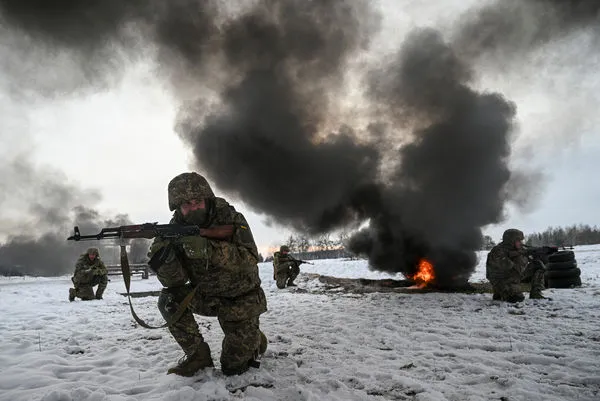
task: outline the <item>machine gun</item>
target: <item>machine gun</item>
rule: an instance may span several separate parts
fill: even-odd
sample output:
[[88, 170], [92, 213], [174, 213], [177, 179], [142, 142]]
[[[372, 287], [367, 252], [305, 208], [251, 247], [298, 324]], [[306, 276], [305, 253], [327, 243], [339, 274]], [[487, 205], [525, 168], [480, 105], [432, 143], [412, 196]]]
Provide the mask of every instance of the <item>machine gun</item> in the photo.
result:
[[522, 245], [523, 247], [525, 256], [533, 260], [539, 260], [545, 264], [549, 264], [548, 256], [558, 252], [559, 248], [555, 246], [548, 246], [534, 247], [530, 246]]

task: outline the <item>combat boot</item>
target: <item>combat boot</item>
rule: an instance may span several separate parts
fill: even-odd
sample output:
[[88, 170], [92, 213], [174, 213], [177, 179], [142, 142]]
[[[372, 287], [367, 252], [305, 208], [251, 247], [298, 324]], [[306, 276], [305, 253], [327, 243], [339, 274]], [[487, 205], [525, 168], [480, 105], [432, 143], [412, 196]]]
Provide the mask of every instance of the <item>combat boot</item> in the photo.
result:
[[503, 299], [502, 298], [500, 294], [498, 293], [493, 293], [493, 297], [491, 298], [495, 301], [499, 301]]
[[73, 288], [69, 288], [69, 301], [72, 302], [75, 300], [76, 294], [76, 290]]
[[504, 300], [507, 302], [512, 303], [516, 303], [524, 301], [525, 298], [523, 294], [521, 293], [515, 293], [507, 296]]
[[541, 291], [531, 291], [529, 297], [529, 299], [550, 299], [544, 296], [543, 295]]
[[167, 374], [175, 374], [180, 376], [191, 377], [200, 370], [209, 367], [214, 367], [214, 365], [208, 344], [203, 342], [199, 345], [197, 350], [192, 354], [184, 356], [178, 363], [177, 366], [168, 369]]
[[98, 300], [102, 300], [103, 298], [102, 296], [104, 291], [103, 290], [101, 291], [102, 290], [97, 290], [95, 296], [96, 299]]
[[287, 282], [287, 286], [289, 287], [293, 287], [297, 286], [290, 278]]

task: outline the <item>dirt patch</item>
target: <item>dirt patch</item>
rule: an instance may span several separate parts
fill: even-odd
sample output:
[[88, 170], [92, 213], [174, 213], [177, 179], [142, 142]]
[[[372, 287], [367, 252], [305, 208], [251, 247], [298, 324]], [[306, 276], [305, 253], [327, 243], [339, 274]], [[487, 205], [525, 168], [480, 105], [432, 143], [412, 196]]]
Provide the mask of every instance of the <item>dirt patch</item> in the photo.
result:
[[[491, 293], [492, 289], [491, 284], [487, 282], [469, 283], [463, 286], [456, 288], [444, 288], [430, 287], [418, 288], [412, 280], [404, 280], [384, 279], [378, 280], [358, 278], [359, 279], [342, 278], [312, 274], [305, 274], [309, 280], [317, 280], [325, 286], [325, 290], [330, 291], [354, 293], [388, 292], [403, 293], [419, 293], [442, 292], [467, 293]], [[524, 284], [524, 291], [528, 291], [527, 284]]]

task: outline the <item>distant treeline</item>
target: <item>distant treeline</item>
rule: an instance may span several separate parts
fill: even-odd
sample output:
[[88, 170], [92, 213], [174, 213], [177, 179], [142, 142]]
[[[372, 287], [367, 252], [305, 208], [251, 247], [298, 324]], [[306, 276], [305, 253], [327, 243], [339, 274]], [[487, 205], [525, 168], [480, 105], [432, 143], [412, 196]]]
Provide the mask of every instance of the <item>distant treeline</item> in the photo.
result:
[[[346, 249], [345, 245], [349, 236], [349, 232], [341, 231], [337, 235], [325, 234], [315, 238], [312, 238], [307, 235], [291, 235], [284, 241], [280, 245], [286, 245], [290, 248], [290, 252], [298, 259], [306, 260], [323, 259], [346, 258], [357, 257]], [[267, 255], [264, 260], [268, 262], [272, 260], [272, 255]]]
[[544, 232], [538, 233], [533, 233], [526, 236], [526, 244], [534, 246], [549, 245], [564, 246], [583, 245], [600, 244], [600, 230], [597, 226], [593, 226], [580, 224], [567, 227], [549, 227]]

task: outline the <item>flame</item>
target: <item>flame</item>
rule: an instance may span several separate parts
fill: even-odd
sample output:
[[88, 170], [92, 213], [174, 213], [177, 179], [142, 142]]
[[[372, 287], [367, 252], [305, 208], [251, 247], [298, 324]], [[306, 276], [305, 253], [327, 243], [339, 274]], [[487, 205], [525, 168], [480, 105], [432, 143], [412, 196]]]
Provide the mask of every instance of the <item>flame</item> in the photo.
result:
[[422, 288], [433, 281], [434, 281], [435, 277], [433, 265], [430, 261], [423, 257], [419, 262], [418, 267], [418, 271], [410, 279], [414, 280], [419, 288]]

